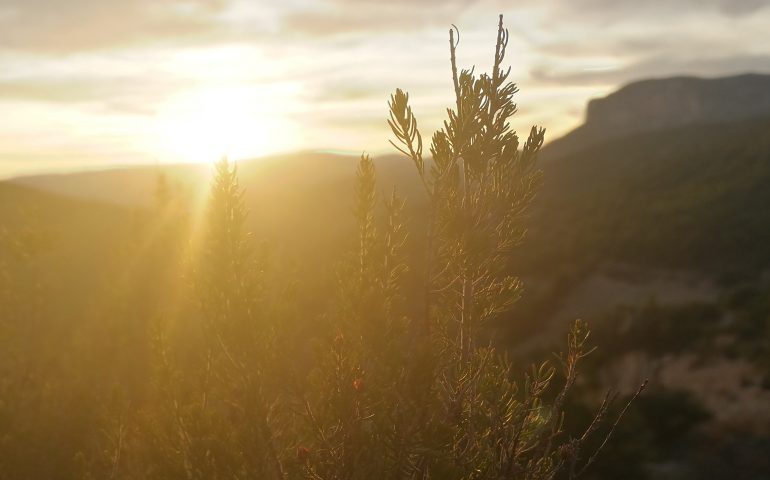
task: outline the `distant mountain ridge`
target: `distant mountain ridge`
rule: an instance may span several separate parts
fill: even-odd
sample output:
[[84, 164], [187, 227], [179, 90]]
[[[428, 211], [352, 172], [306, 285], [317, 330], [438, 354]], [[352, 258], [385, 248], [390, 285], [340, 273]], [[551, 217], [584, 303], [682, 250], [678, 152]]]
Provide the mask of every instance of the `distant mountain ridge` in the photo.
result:
[[[714, 79], [683, 77], [637, 81], [588, 105], [586, 123], [543, 149], [544, 184], [531, 211], [530, 234], [519, 263], [522, 273], [550, 272], [558, 266], [577, 262], [588, 269], [593, 260], [723, 272], [728, 268], [756, 272], [770, 267], [770, 251], [764, 248], [770, 216], [770, 192], [764, 187], [770, 180], [770, 75], [746, 74]], [[332, 232], [304, 219], [331, 219], [342, 228], [351, 228], [349, 204], [357, 157], [307, 152], [239, 162], [240, 178], [253, 211], [265, 225], [272, 225], [275, 242], [287, 244], [283, 236], [302, 226], [306, 234], [330, 233], [320, 242], [334, 246], [345, 229]], [[19, 178], [14, 183], [59, 194], [127, 206], [151, 205], [158, 174], [164, 173], [171, 184], [192, 192], [204, 190], [211, 166], [177, 165]], [[420, 216], [425, 200], [408, 159], [390, 155], [375, 158], [382, 193], [395, 184]], [[280, 214], [266, 205], [284, 205], [290, 209]], [[710, 254], [717, 246], [721, 255]]]
[[[770, 202], [765, 186], [770, 179], [770, 75], [748, 74], [712, 79], [681, 77], [637, 81], [588, 104], [586, 123], [543, 149], [545, 181], [532, 210], [529, 242], [524, 246], [521, 266], [530, 273], [547, 271], [578, 258], [722, 271], [728, 267], [757, 270], [770, 266], [770, 251], [762, 246], [767, 238], [765, 225], [770, 224]], [[301, 226], [304, 218], [331, 219], [350, 229], [348, 192], [351, 192], [357, 158], [316, 152], [306, 152], [239, 163], [240, 178], [255, 213], [262, 212], [261, 222], [274, 226], [276, 242], [285, 243], [282, 236]], [[13, 182], [49, 192], [127, 206], [151, 205], [158, 173], [164, 173], [172, 185], [198, 192], [208, 183], [209, 165], [178, 165], [20, 178]], [[375, 159], [383, 193], [395, 184], [418, 212], [425, 204], [410, 163], [400, 156], [381, 156]], [[292, 213], [275, 214], [264, 205], [287, 205]], [[323, 240], [332, 246], [340, 229]], [[308, 235], [323, 227], [306, 225]], [[717, 246], [721, 252], [717, 257], [708, 253]]]
[[585, 123], [563, 137], [553, 141], [546, 149], [547, 156], [556, 157], [607, 141], [631, 135], [691, 125], [725, 123], [756, 118], [770, 115], [770, 75], [749, 73], [735, 76], [716, 78], [703, 78], [687, 76], [644, 80], [631, 83], [604, 97], [588, 101]]
[[[711, 80], [680, 78], [637, 82], [591, 104], [587, 123], [543, 150], [544, 183], [535, 200], [528, 222], [528, 237], [515, 256], [516, 273], [525, 277], [531, 290], [523, 302], [535, 304], [522, 316], [544, 320], [552, 314], [547, 309], [582, 281], [620, 266], [659, 272], [674, 269], [698, 278], [742, 281], [770, 270], [770, 189], [765, 188], [770, 181], [770, 76], [743, 75]], [[254, 231], [280, 254], [304, 264], [339, 257], [353, 228], [351, 205], [357, 157], [316, 152], [308, 152], [240, 162], [238, 168]], [[131, 210], [152, 205], [158, 175], [162, 173], [179, 194], [205, 194], [211, 167], [203, 165], [171, 165], [28, 177], [0, 183], [23, 185], [31, 195], [36, 190]], [[425, 223], [425, 196], [409, 161], [402, 156], [377, 156], [376, 160], [380, 194], [387, 195], [394, 184], [407, 200], [407, 217], [415, 227]], [[610, 307], [614, 300], [608, 299], [598, 307]], [[722, 98], [709, 99], [707, 91]]]
[[[601, 347], [589, 357], [583, 387], [601, 383], [631, 393], [645, 377], [655, 386], [638, 399], [620, 426], [640, 439], [625, 453], [606, 452], [623, 470], [592, 478], [628, 478], [629, 458], [656, 459], [650, 473], [662, 472], [662, 479], [728, 479], [767, 478], [745, 475], [755, 457], [765, 469], [770, 433], [756, 442], [745, 427], [770, 428], [770, 187], [770, 75], [749, 74], [717, 79], [683, 77], [638, 81], [588, 105], [585, 124], [546, 146], [542, 153], [543, 183], [528, 214], [526, 239], [513, 253], [512, 272], [522, 277], [526, 292], [514, 310], [493, 327], [491, 339], [511, 349], [513, 361], [528, 364], [527, 355], [563, 340], [567, 324], [577, 317], [588, 321], [593, 331], [591, 343]], [[188, 203], [194, 221], [206, 206], [211, 165], [160, 165], [27, 177], [0, 182], [0, 232], [42, 232], [52, 243], [40, 262], [41, 282], [46, 288], [46, 325], [31, 323], [54, 340], [51, 350], [65, 341], [80, 342], [83, 333], [117, 324], [119, 333], [97, 351], [114, 352], [114, 346], [137, 345], [134, 336], [170, 312], [181, 321], [195, 320], [188, 312], [174, 313], [175, 299], [154, 287], [170, 252], [187, 255], [188, 248], [163, 248], [175, 216], [159, 215], [154, 195], [161, 177], [174, 195]], [[267, 246], [269, 279], [278, 278], [276, 293], [295, 302], [288, 315], [270, 307], [282, 318], [300, 317], [309, 330], [325, 323], [315, 322], [345, 271], [332, 266], [357, 246], [352, 206], [357, 157], [320, 152], [304, 152], [239, 162], [238, 172], [254, 238]], [[428, 212], [425, 195], [411, 161], [398, 154], [375, 157], [379, 194], [386, 198], [394, 184], [407, 201], [403, 217], [409, 226], [408, 253], [418, 259]], [[713, 416], [698, 435], [687, 422], [706, 413]], [[407, 274], [406, 292], [419, 292], [424, 287]], [[700, 476], [706, 455], [720, 468]], [[679, 432], [687, 438], [669, 442], [672, 432]], [[147, 311], [134, 312], [137, 303], [148, 303]], [[129, 370], [141, 376], [144, 371], [132, 363]], [[648, 454], [647, 441], [660, 444]], [[727, 440], [716, 440], [723, 432], [731, 432]]]
[[[79, 198], [93, 199], [108, 203], [126, 206], [145, 206], [153, 204], [157, 177], [162, 174], [173, 188], [180, 188], [192, 194], [206, 188], [214, 171], [213, 164], [162, 164], [154, 166], [141, 165], [102, 170], [75, 172], [68, 174], [43, 174], [14, 178], [8, 182], [54, 193]], [[318, 185], [333, 183], [341, 179], [351, 180], [359, 157], [355, 156], [310, 151], [239, 161], [238, 166], [240, 180], [247, 190], [264, 190], [277, 191], [282, 184], [286, 190], [293, 190], [311, 188]], [[394, 157], [380, 157], [377, 164], [388, 163]], [[388, 176], [388, 165], [382, 165], [383, 174]], [[407, 161], [397, 162], [411, 167]], [[393, 173], [397, 176], [405, 176], [399, 173]]]

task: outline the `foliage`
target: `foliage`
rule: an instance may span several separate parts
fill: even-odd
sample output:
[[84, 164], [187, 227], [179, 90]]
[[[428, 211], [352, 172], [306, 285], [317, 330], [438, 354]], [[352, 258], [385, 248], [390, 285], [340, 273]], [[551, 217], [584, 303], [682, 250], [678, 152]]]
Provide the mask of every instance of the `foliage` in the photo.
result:
[[718, 277], [731, 284], [747, 279], [754, 279], [770, 265], [767, 224], [770, 220], [770, 198], [765, 185], [770, 175], [770, 143], [765, 133], [770, 126], [767, 116], [725, 123], [718, 117], [708, 123], [669, 128], [610, 139], [587, 148], [576, 150], [560, 158], [549, 158], [544, 171], [548, 180], [539, 196], [530, 230], [530, 240], [521, 252], [520, 265], [527, 273], [536, 274], [571, 265], [582, 270], [598, 264], [632, 264], [650, 268], [685, 269]]
[[[182, 213], [165, 177], [158, 176], [154, 207], [141, 237], [128, 251], [135, 262], [123, 274], [139, 284], [135, 291], [118, 281], [110, 318], [84, 331], [88, 339], [67, 374], [86, 383], [72, 392], [91, 392], [86, 408], [76, 409], [83, 426], [69, 448], [59, 450], [67, 459], [51, 465], [67, 465], [60, 478], [163, 479], [277, 479], [352, 480], [365, 478], [475, 480], [508, 478], [537, 479], [574, 478], [583, 474], [606, 444], [629, 405], [615, 407], [610, 393], [578, 433], [565, 431], [565, 410], [583, 360], [590, 351], [585, 323], [576, 322], [555, 365], [545, 361], [523, 370], [484, 338], [489, 324], [505, 315], [522, 294], [511, 255], [524, 236], [526, 213], [541, 178], [535, 164], [545, 131], [534, 127], [523, 142], [510, 127], [517, 90], [503, 66], [509, 36], [500, 16], [492, 73], [479, 75], [457, 68], [455, 30], [450, 31], [450, 52], [455, 101], [442, 128], [433, 134], [427, 153], [407, 94], [399, 89], [391, 96], [389, 123], [395, 137], [393, 144], [412, 161], [428, 208], [427, 228], [407, 224], [407, 203], [396, 190], [382, 198], [373, 161], [364, 154], [358, 163], [353, 211], [356, 222], [355, 247], [336, 270], [333, 295], [314, 312], [297, 308], [299, 278], [288, 280], [270, 268], [270, 258], [249, 232], [246, 208], [236, 166], [225, 159], [217, 163], [204, 218]], [[0, 478], [32, 478], [46, 474], [19, 472], [0, 464]], [[10, 444], [23, 440], [14, 432], [1, 440]], [[144, 311], [133, 302], [161, 305]], [[111, 363], [110, 349], [125, 355]], [[106, 365], [86, 367], [88, 360]]]

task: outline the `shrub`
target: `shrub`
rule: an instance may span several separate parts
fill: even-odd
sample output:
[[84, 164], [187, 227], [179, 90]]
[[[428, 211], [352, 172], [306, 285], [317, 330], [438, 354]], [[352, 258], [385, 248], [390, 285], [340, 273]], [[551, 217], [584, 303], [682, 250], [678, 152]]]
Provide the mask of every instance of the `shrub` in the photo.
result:
[[[163, 327], [154, 335], [157, 364], [154, 394], [134, 420], [135, 430], [117, 426], [117, 441], [108, 442], [104, 477], [203, 479], [230, 478], [345, 480], [377, 478], [408, 479], [548, 479], [579, 476], [593, 461], [617, 424], [606, 420], [613, 398], [609, 393], [581, 435], [573, 437], [563, 431], [565, 403], [587, 349], [588, 332], [582, 322], [575, 323], [557, 367], [545, 362], [519, 373], [505, 354], [481, 340], [486, 325], [508, 311], [521, 294], [521, 282], [511, 273], [510, 254], [525, 236], [524, 216], [541, 177], [536, 162], [545, 130], [533, 127], [523, 143], [509, 125], [517, 89], [502, 66], [509, 37], [500, 17], [492, 73], [475, 76], [473, 70], [457, 70], [455, 30], [450, 31], [450, 51], [455, 100], [442, 129], [433, 134], [428, 158], [408, 94], [399, 89], [391, 97], [389, 123], [395, 137], [394, 146], [412, 161], [429, 203], [428, 227], [417, 256], [409, 255], [410, 230], [404, 219], [404, 201], [395, 190], [382, 202], [378, 195], [374, 161], [363, 154], [357, 169], [354, 212], [357, 222], [356, 250], [338, 269], [336, 294], [330, 310], [320, 319], [326, 326], [308, 353], [301, 323], [280, 300], [267, 297], [277, 290], [264, 270], [266, 264], [243, 225], [246, 213], [235, 167], [225, 160], [218, 164], [209, 204], [208, 225], [193, 283], [201, 314], [198, 339], [182, 348], [168, 343]], [[418, 292], [407, 288], [405, 272], [420, 279]], [[604, 422], [608, 425], [591, 449], [584, 448]], [[416, 300], [420, 306], [417, 316], [405, 305]]]

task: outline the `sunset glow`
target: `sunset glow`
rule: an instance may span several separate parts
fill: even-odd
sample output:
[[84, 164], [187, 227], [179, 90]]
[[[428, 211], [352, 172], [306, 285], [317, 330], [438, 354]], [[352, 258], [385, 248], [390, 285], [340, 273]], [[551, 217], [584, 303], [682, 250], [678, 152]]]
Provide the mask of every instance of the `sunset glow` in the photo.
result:
[[770, 33], [770, 0], [95, 0], [0, 0], [0, 480], [770, 480]]
[[515, 128], [526, 130], [533, 124], [548, 126], [547, 143], [582, 123], [586, 103], [636, 79], [677, 75], [722, 76], [749, 71], [770, 72], [770, 44], [761, 41], [770, 22], [770, 9], [765, 1], [729, 1], [681, 2], [531, 1], [508, 3], [496, 0], [427, 2], [412, 5], [407, 16], [400, 2], [394, 5], [340, 0], [298, 0], [270, 3], [239, 0], [189, 0], [108, 2], [36, 0], [9, 0], [0, 4], [0, 106], [7, 121], [0, 123], [0, 178], [38, 172], [107, 167], [115, 165], [213, 161], [226, 152], [234, 159], [305, 150], [391, 153], [383, 111], [389, 96], [397, 86], [411, 92], [425, 131], [440, 127], [451, 85], [445, 63], [447, 32], [451, 24], [462, 25], [460, 63], [488, 69], [496, 14], [504, 13], [509, 22], [512, 77], [522, 91]]
[[210, 162], [223, 156], [235, 159], [251, 158], [298, 148], [295, 124], [280, 115], [280, 106], [273, 97], [242, 87], [223, 86], [192, 90], [172, 98], [161, 106], [156, 121], [159, 152], [164, 161], [201, 163]]

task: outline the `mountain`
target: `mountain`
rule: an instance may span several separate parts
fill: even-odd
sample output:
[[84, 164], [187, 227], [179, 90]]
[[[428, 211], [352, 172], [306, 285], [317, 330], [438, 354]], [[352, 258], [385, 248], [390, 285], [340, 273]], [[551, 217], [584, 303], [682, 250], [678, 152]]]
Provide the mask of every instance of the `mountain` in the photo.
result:
[[[560, 324], [575, 317], [592, 318], [619, 305], [640, 305], [650, 301], [679, 304], [708, 299], [718, 302], [720, 289], [754, 281], [770, 270], [770, 193], [766, 186], [770, 180], [770, 76], [744, 75], [719, 79], [680, 78], [635, 82], [602, 99], [591, 102], [586, 124], [546, 146], [541, 154], [545, 180], [531, 212], [528, 237], [515, 262], [530, 288], [519, 308], [522, 326], [541, 325], [536, 319], [548, 319]], [[664, 105], [659, 99], [667, 99], [672, 104]], [[692, 84], [692, 91], [681, 90]]]
[[722, 124], [694, 125], [636, 134], [588, 147], [544, 162], [544, 183], [530, 213], [528, 235], [523, 246], [515, 253], [518, 270], [529, 290], [518, 307], [515, 337], [534, 332], [551, 323], [557, 330], [573, 318], [595, 318], [621, 305], [643, 305], [652, 302], [676, 306], [693, 302], [719, 302], [734, 289], [761, 283], [770, 267], [770, 137], [770, 116]]
[[[770, 111], [766, 116], [731, 122], [687, 125], [631, 134], [565, 154], [544, 164], [545, 181], [532, 217], [529, 242], [542, 245], [553, 263], [575, 260], [619, 262], [720, 273], [733, 269], [747, 269], [758, 272], [770, 267], [770, 191], [766, 186], [770, 180]], [[544, 268], [539, 260], [532, 268]]]
[[[679, 301], [689, 301], [713, 291], [713, 283], [735, 283], [770, 270], [770, 194], [767, 188], [770, 176], [770, 76], [751, 74], [713, 79], [682, 77], [639, 81], [626, 86], [604, 98], [589, 102], [585, 124], [547, 145], [541, 154], [545, 180], [531, 212], [528, 239], [517, 255], [520, 272], [529, 278], [530, 292], [523, 303], [538, 304], [525, 316], [571, 318], [590, 315], [620, 303], [605, 292], [637, 292], [635, 303], [664, 298], [674, 301], [670, 292], [683, 292]], [[618, 295], [626, 302], [633, 301], [625, 295]]]
[[[706, 472], [717, 468], [731, 473], [752, 462], [765, 466], [770, 423], [770, 217], [770, 76], [744, 75], [720, 79], [676, 78], [638, 81], [588, 105], [585, 124], [545, 147], [541, 155], [545, 181], [528, 216], [529, 235], [515, 254], [515, 273], [522, 275], [527, 293], [494, 332], [518, 360], [564, 336], [565, 325], [576, 318], [589, 320], [600, 350], [590, 357], [584, 385], [615, 386], [626, 392], [650, 375], [652, 386], [617, 433], [636, 440], [631, 454], [609, 450], [604, 454], [620, 469], [597, 478], [625, 478], [639, 464]], [[105, 292], [124, 292], [126, 283], [112, 284], [109, 279], [130, 276], [138, 288], [124, 299], [125, 310], [110, 311], [112, 322], [131, 323], [138, 317], [135, 306], [156, 297], [159, 303], [169, 303], [166, 294], [152, 290], [163, 270], [153, 267], [174, 253], [163, 249], [151, 217], [158, 180], [163, 177], [176, 195], [204, 206], [210, 166], [171, 165], [20, 178], [0, 184], [0, 233], [38, 224], [52, 238], [53, 249], [42, 258], [46, 283], [52, 291], [45, 307], [59, 314], [55, 338], [88, 319], [98, 329], [106, 315], [91, 299], [109, 297]], [[276, 274], [301, 282], [309, 326], [333, 287], [333, 264], [354, 246], [352, 200], [357, 157], [310, 152], [239, 162], [239, 177], [250, 213], [251, 231], [270, 246], [271, 257], [281, 259]], [[425, 198], [409, 161], [395, 155], [376, 158], [381, 193], [388, 194], [394, 184], [408, 200], [406, 216], [414, 229], [425, 225]], [[692, 426], [709, 418], [708, 428], [696, 433]], [[729, 463], [740, 450], [739, 466]]]
[[[65, 174], [37, 175], [13, 179], [12, 183], [28, 186], [41, 190], [81, 198], [95, 199], [109, 203], [131, 206], [148, 205], [152, 203], [158, 175], [165, 176], [171, 187], [181, 193], [193, 195], [206, 188], [213, 170], [213, 165], [191, 164], [172, 164], [170, 165], [142, 166], [96, 171], [88, 171]], [[287, 192], [300, 190], [314, 184], [332, 183], [342, 178], [349, 177], [355, 168], [356, 157], [312, 152], [307, 152], [242, 161], [238, 164], [240, 181], [249, 190], [283, 190]], [[289, 188], [278, 188], [285, 186], [287, 179], [291, 179]]]
[[[770, 76], [749, 74], [717, 79], [682, 77], [639, 81], [628, 85], [607, 97], [589, 102], [585, 125], [547, 145], [542, 154], [545, 181], [531, 212], [529, 237], [518, 253], [517, 271], [528, 279], [530, 303], [540, 298], [555, 311], [568, 296], [563, 289], [594, 292], [584, 284], [604, 284], [607, 270], [659, 271], [659, 276], [643, 274], [646, 284], [637, 298], [666, 297], [667, 292], [686, 289], [659, 289], [661, 271], [686, 272], [709, 281], [757, 275], [770, 268], [770, 206], [770, 144]], [[352, 222], [349, 212], [356, 157], [311, 152], [239, 162], [239, 174], [251, 212], [254, 232], [288, 257], [296, 257], [301, 264], [312, 258], [325, 258], [343, 250]], [[209, 179], [210, 166], [175, 165], [17, 178], [13, 183], [44, 191], [130, 207], [151, 205], [159, 173], [164, 175], [175, 189], [188, 195], [200, 195]], [[375, 158], [382, 192], [387, 193], [393, 184], [409, 199], [411, 220], [419, 225], [425, 201], [409, 161], [395, 155]], [[575, 304], [608, 307], [610, 299], [599, 302], [576, 299]], [[537, 315], [561, 315], [536, 308]], [[566, 306], [570, 315], [586, 313]], [[313, 238], [312, 248], [304, 239]]]
[[768, 115], [770, 111], [770, 75], [744, 74], [735, 76], [716, 78], [683, 77], [643, 80], [629, 84], [603, 98], [591, 100], [587, 106], [584, 124], [561, 138], [551, 142], [546, 155], [555, 157], [636, 133], [650, 132], [692, 125], [729, 123]]
[[2, 240], [4, 236], [16, 237], [26, 248], [33, 248], [40, 252], [39, 264], [35, 268], [46, 288], [45, 312], [66, 322], [78, 317], [88, 298], [93, 298], [95, 291], [109, 285], [124, 262], [124, 252], [138, 219], [133, 209], [105, 203], [92, 199], [76, 198], [44, 191], [8, 182], [0, 182], [0, 262], [7, 260]]
[[[358, 157], [325, 153], [307, 152], [238, 162], [239, 183], [244, 187], [250, 225], [256, 239], [268, 245], [274, 257], [298, 270], [318, 277], [319, 272], [327, 272], [352, 244], [353, 221], [352, 212], [353, 183]], [[205, 207], [213, 167], [209, 165], [160, 165], [74, 173], [23, 177], [0, 184], [38, 196], [64, 199], [53, 222], [55, 241], [62, 230], [75, 236], [88, 232], [100, 248], [126, 249], [125, 244], [141, 235], [148, 211], [153, 207], [159, 178], [163, 178], [174, 196], [181, 198], [194, 209], [193, 215], [200, 215]], [[400, 193], [410, 199], [409, 210], [414, 218], [419, 218], [422, 195], [419, 184], [412, 174], [413, 165], [402, 157], [389, 156], [376, 159], [381, 195], [389, 195], [394, 184], [399, 186]], [[115, 212], [107, 222], [89, 222], [86, 229], [79, 221], [88, 222], [88, 217], [81, 211], [80, 204], [91, 204]], [[57, 258], [62, 254], [73, 261], [82, 256], [88, 256], [87, 264], [98, 263], [99, 255], [87, 253], [92, 242], [82, 242], [78, 254], [57, 248], [51, 255]], [[26, 211], [25, 203], [13, 201], [6, 204], [8, 210]], [[124, 240], [112, 234], [116, 221]], [[20, 223], [23, 217], [20, 212], [13, 218]], [[100, 274], [95, 268], [86, 276]], [[69, 217], [73, 220], [68, 229], [67, 222]], [[45, 204], [57, 205], [55, 200]]]

